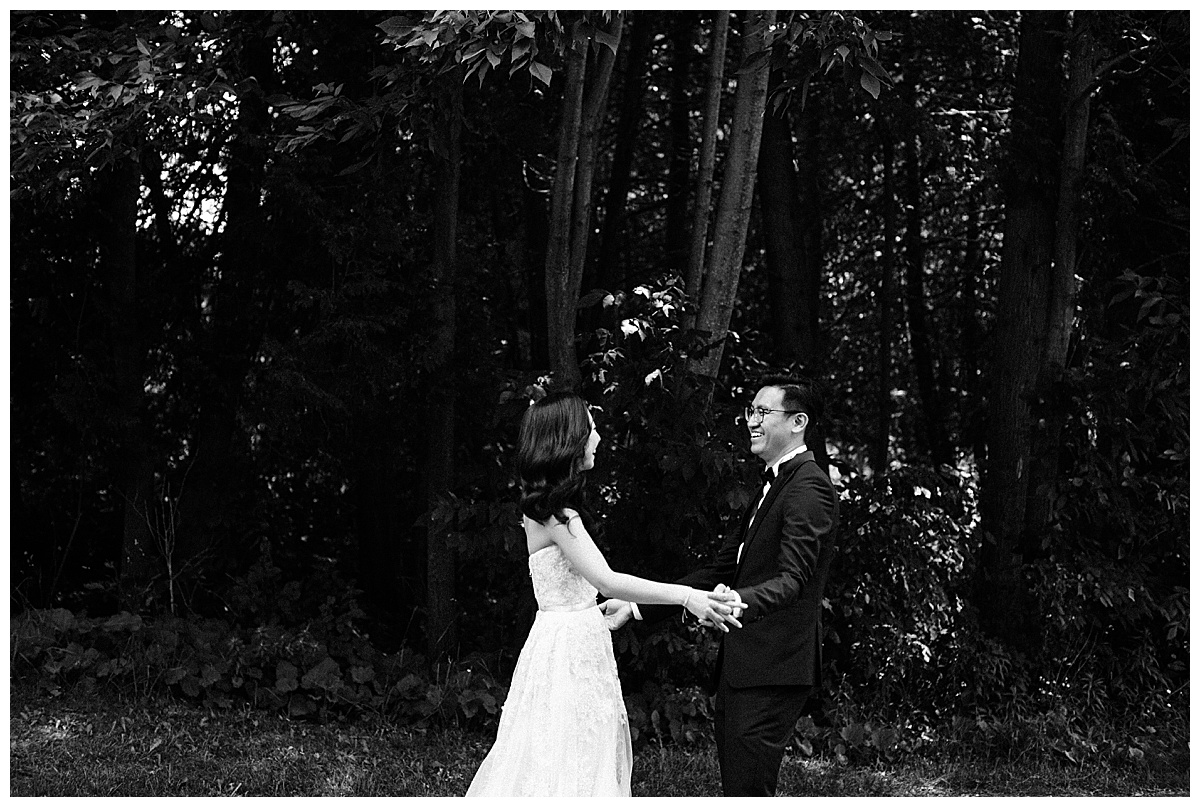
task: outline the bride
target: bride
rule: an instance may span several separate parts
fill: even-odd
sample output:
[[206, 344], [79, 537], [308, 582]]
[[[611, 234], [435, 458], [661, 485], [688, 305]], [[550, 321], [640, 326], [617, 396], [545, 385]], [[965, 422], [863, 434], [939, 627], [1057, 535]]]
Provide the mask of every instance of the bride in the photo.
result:
[[584, 400], [571, 392], [550, 394], [527, 409], [521, 424], [517, 460], [530, 573], [539, 609], [516, 665], [494, 745], [476, 773], [466, 796], [629, 796], [632, 760], [629, 729], [609, 632], [596, 595], [643, 603], [677, 604], [726, 631], [729, 625], [740, 627], [729, 601], [737, 595], [706, 592], [680, 585], [660, 583], [613, 571], [590, 537], [583, 508], [584, 472], [592, 467], [600, 438]]

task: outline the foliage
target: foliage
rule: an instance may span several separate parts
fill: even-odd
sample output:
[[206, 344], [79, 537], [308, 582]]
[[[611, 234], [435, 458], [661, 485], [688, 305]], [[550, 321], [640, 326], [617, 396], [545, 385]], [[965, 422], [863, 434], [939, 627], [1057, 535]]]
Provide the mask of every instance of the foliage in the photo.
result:
[[848, 17], [842, 12], [790, 12], [782, 19], [779, 39], [785, 42], [789, 57], [796, 58], [807, 47], [816, 47], [819, 53], [815, 64], [800, 77], [781, 84], [780, 93], [799, 87], [801, 91], [800, 102], [802, 106], [807, 98], [812, 79], [820, 74], [826, 74], [840, 64], [847, 79], [857, 73], [859, 85], [875, 99], [879, 100], [881, 88], [892, 86], [893, 80], [886, 69], [879, 61], [879, 42], [890, 42], [894, 36], [890, 31], [875, 30], [863, 19], [854, 15]]
[[[110, 27], [63, 24], [35, 13], [16, 20], [19, 33], [12, 59], [17, 68], [18, 86], [28, 83], [27, 71], [42, 71], [45, 78], [14, 91], [12, 117], [13, 172], [19, 194], [72, 186], [87, 177], [87, 169], [103, 166], [141, 140], [159, 141], [173, 136], [172, 125], [181, 119], [189, 120], [185, 131], [212, 128], [218, 117], [227, 114], [236, 90], [213, 64], [218, 26], [214, 13], [206, 13], [192, 26], [183, 18], [160, 20], [121, 19]], [[46, 64], [39, 64], [42, 53], [53, 54]]]
[[947, 479], [920, 467], [897, 466], [882, 478], [852, 477], [843, 494], [837, 554], [826, 589], [827, 683], [831, 696], [847, 698], [868, 712], [902, 713], [930, 709], [938, 713], [957, 707], [957, 688], [972, 679], [956, 668], [957, 648], [962, 639], [964, 601], [961, 592], [969, 579], [972, 530], [977, 520], [973, 479], [969, 476]]
[[[251, 628], [239, 627], [225, 620], [166, 616], [151, 620], [124, 611], [108, 618], [79, 617], [64, 609], [28, 610], [13, 620], [10, 636], [15, 677], [33, 676], [39, 690], [57, 696], [67, 689], [89, 693], [114, 691], [141, 698], [167, 693], [214, 709], [227, 710], [242, 703], [303, 719], [367, 713], [386, 715], [402, 724], [491, 725], [497, 718], [507, 689], [474, 660], [432, 665], [409, 651], [389, 655], [377, 652], [355, 624], [362, 615], [352, 601], [329, 596], [318, 605], [316, 618], [288, 626], [271, 617]], [[291, 583], [278, 591], [277, 603], [294, 606], [301, 594]]]

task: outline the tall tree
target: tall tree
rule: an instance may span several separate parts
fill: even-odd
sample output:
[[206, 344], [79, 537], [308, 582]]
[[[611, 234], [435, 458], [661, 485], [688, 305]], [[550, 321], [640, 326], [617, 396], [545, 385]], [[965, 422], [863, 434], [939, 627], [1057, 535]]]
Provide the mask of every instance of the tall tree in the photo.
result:
[[551, 201], [550, 228], [545, 271], [550, 369], [567, 387], [577, 387], [581, 379], [575, 341], [576, 314], [591, 235], [592, 195], [600, 128], [604, 120], [613, 65], [623, 26], [623, 12], [615, 12], [603, 28], [596, 29], [586, 16], [579, 16], [571, 25], [560, 117], [557, 162]]
[[[772, 97], [763, 122], [762, 141], [758, 162], [758, 189], [769, 286], [768, 300], [773, 351], [776, 363], [786, 365], [803, 361], [809, 369], [818, 372], [822, 363], [818, 346], [819, 332], [817, 307], [823, 268], [818, 257], [808, 253], [805, 232], [820, 228], [819, 213], [802, 189], [789, 112], [792, 104], [779, 90], [783, 82], [781, 68], [771, 72], [768, 92]], [[798, 112], [804, 116], [815, 115], [815, 109], [809, 108]], [[819, 217], [815, 224], [807, 219], [811, 216]], [[806, 168], [816, 168], [806, 161]]]
[[615, 289], [623, 281], [621, 259], [628, 215], [628, 199], [631, 187], [635, 148], [644, 111], [643, 107], [655, 17], [650, 11], [630, 15], [630, 31], [626, 47], [621, 50], [625, 62], [618, 73], [622, 78], [619, 115], [607, 190], [603, 207], [603, 219], [597, 263], [597, 287], [609, 290]]
[[668, 151], [666, 229], [666, 266], [672, 272], [683, 275], [688, 255], [689, 195], [689, 178], [692, 154], [691, 127], [690, 67], [693, 61], [697, 19], [693, 12], [681, 12], [670, 15], [670, 86], [668, 106]]
[[120, 577], [121, 605], [135, 612], [141, 609], [151, 581], [157, 572], [160, 555], [151, 527], [155, 505], [154, 464], [146, 421], [144, 343], [139, 329], [144, 293], [144, 272], [138, 270], [136, 240], [140, 171], [133, 153], [118, 154], [104, 174], [101, 213], [101, 262], [108, 292], [107, 311], [111, 333], [114, 391], [120, 433], [119, 456], [115, 473], [117, 488], [124, 501], [124, 536]]
[[1065, 102], [1053, 249], [1053, 269], [1048, 280], [1045, 305], [1046, 335], [1042, 361], [1036, 381], [1038, 393], [1046, 405], [1043, 410], [1044, 430], [1036, 444], [1029, 475], [1030, 504], [1027, 518], [1030, 535], [1042, 533], [1053, 517], [1053, 491], [1058, 475], [1061, 436], [1065, 424], [1064, 409], [1055, 403], [1055, 391], [1066, 367], [1076, 309], [1077, 241], [1080, 227], [1083, 179], [1091, 100], [1099, 70], [1093, 28], [1095, 12], [1077, 10], [1074, 14], [1069, 40], [1069, 66], [1065, 89]]
[[908, 108], [908, 119], [913, 122], [906, 136], [904, 150], [905, 230], [903, 238], [904, 252], [904, 299], [912, 358], [916, 373], [921, 407], [923, 431], [930, 455], [935, 467], [952, 464], [953, 453], [946, 430], [942, 394], [938, 387], [935, 369], [935, 353], [930, 332], [928, 305], [926, 297], [926, 267], [923, 159], [920, 128], [916, 122], [920, 119], [915, 78], [908, 78], [901, 86], [901, 94]]
[[730, 143], [722, 176], [721, 194], [713, 229], [713, 242], [705, 270], [695, 328], [703, 335], [707, 344], [701, 353], [691, 360], [691, 369], [701, 375], [714, 379], [719, 369], [739, 280], [753, 195], [770, 69], [770, 50], [775, 11], [747, 11], [743, 16], [742, 50], [731, 127]]
[[[691, 242], [685, 279], [685, 289], [689, 299], [698, 306], [702, 289], [708, 237], [709, 207], [712, 199], [721, 93], [725, 67], [730, 11], [715, 11], [710, 38], [709, 55], [704, 86], [704, 106], [698, 170], [694, 176], [695, 187], [691, 228]], [[688, 312], [686, 323], [689, 327], [694, 326], [696, 312], [694, 308]]]
[[1067, 17], [1063, 11], [1029, 12], [1022, 14], [1006, 190], [1006, 212], [988, 413], [988, 459], [981, 503], [983, 536], [975, 598], [984, 630], [1022, 647], [1035, 647], [1039, 637], [1033, 602], [1022, 573], [1021, 544], [1030, 525], [1027, 516], [1031, 497], [1029, 465], [1037, 440], [1032, 405], [1046, 360], [1045, 348], [1052, 327], [1062, 327], [1050, 319], [1047, 304], [1053, 297], [1054, 274], [1065, 269], [1054, 266], [1055, 220], [1058, 204], [1061, 132], [1062, 64]]
[[[445, 492], [453, 488], [454, 478], [456, 392], [454, 382], [454, 353], [456, 337], [457, 251], [461, 163], [462, 95], [461, 71], [452, 71], [441, 77], [434, 128], [435, 146], [432, 284], [434, 288], [434, 325], [430, 361], [432, 379], [427, 406], [424, 478], [428, 510], [434, 512]], [[427, 641], [431, 655], [437, 656], [457, 649], [457, 608], [455, 602], [456, 567], [454, 550], [446, 526], [431, 522], [427, 534]]]
[[894, 183], [894, 143], [890, 125], [885, 121], [881, 121], [878, 128], [881, 148], [881, 198], [879, 207], [882, 226], [883, 240], [878, 263], [881, 275], [878, 294], [879, 326], [876, 390], [877, 413], [875, 434], [871, 446], [869, 461], [873, 472], [877, 477], [886, 474], [890, 460], [892, 404], [891, 394], [893, 383], [891, 364], [894, 336], [894, 298], [896, 197]]

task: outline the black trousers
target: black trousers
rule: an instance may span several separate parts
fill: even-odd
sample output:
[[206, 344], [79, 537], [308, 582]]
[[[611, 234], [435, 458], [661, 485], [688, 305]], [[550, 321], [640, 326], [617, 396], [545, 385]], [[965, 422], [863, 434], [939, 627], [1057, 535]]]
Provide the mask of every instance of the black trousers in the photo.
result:
[[743, 688], [731, 688], [722, 674], [718, 683], [715, 704], [715, 731], [724, 796], [773, 796], [776, 792], [779, 771], [785, 747], [790, 740], [805, 703], [813, 686], [766, 686]]

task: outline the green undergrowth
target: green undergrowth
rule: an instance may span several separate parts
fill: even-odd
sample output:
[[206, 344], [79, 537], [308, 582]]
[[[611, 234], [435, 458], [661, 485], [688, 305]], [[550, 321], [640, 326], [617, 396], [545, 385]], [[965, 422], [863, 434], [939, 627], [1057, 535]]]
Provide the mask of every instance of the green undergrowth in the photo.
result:
[[[10, 690], [10, 796], [462, 796], [495, 735], [489, 730], [403, 725], [376, 715], [292, 718], [283, 713], [242, 707], [222, 709], [168, 697], [124, 698], [72, 690], [53, 695], [16, 682]], [[808, 755], [794, 747], [786, 756], [780, 779], [781, 796], [1010, 796], [1187, 795], [1189, 791], [1187, 748], [1173, 758], [1139, 760], [1136, 764], [1074, 763], [1049, 756], [984, 757], [968, 752], [860, 762], [833, 754]], [[715, 796], [720, 794], [719, 774], [712, 745], [658, 744], [644, 744], [635, 754], [633, 793], [642, 796]]]

